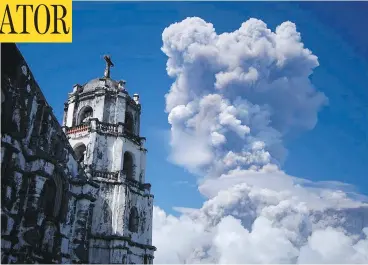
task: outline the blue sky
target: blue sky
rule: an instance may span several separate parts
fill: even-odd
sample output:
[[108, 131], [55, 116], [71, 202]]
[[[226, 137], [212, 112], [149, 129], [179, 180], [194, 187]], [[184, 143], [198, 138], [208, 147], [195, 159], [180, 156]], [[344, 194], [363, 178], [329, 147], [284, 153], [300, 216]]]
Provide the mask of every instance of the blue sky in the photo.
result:
[[111, 72], [114, 79], [126, 79], [129, 93], [139, 92], [143, 109], [141, 135], [147, 137], [148, 152], [146, 177], [152, 184], [156, 204], [171, 214], [173, 206], [200, 207], [204, 200], [196, 189], [195, 178], [183, 169], [170, 163], [167, 158], [169, 153], [169, 132], [164, 96], [168, 91], [172, 82], [166, 73], [166, 58], [160, 49], [162, 44], [161, 35], [164, 28], [189, 16], [197, 16], [213, 24], [218, 34], [227, 31], [234, 31], [245, 21], [251, 17], [262, 19], [272, 31], [282, 22], [289, 20], [295, 23], [304, 43], [319, 59], [319, 65], [311, 78], [317, 89], [324, 92], [329, 99], [329, 105], [320, 112], [318, 125], [313, 130], [294, 137], [285, 142], [290, 153], [283, 168], [288, 174], [313, 180], [334, 180], [354, 184], [360, 192], [368, 194], [368, 37], [362, 29], [362, 25], [368, 25], [368, 19], [364, 12], [368, 7], [367, 3], [355, 3], [339, 2], [331, 3], [244, 2], [227, 3], [223, 2], [165, 2], [161, 3], [87, 2], [73, 2], [73, 44], [18, 44], [57, 117], [61, 120], [63, 111], [63, 104], [74, 83], [83, 84], [89, 80], [103, 75], [104, 65], [102, 54], [110, 54], [115, 65]]

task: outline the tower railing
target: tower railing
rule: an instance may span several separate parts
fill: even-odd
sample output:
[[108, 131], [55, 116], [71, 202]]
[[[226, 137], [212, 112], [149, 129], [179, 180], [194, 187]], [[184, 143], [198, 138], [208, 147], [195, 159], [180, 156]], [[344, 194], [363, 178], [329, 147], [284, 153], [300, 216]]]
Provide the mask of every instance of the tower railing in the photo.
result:
[[69, 134], [78, 133], [86, 131], [88, 131], [89, 127], [90, 127], [89, 124], [82, 124], [77, 126], [71, 127], [66, 127], [66, 132], [67, 136]]
[[104, 133], [114, 133], [114, 134], [118, 133], [119, 124], [113, 124], [102, 122], [97, 121], [96, 124], [96, 130], [101, 132]]
[[129, 139], [133, 142], [138, 145], [142, 145], [146, 139], [145, 137], [141, 137], [133, 133], [126, 128], [124, 123], [117, 123], [117, 124], [102, 122], [95, 118], [91, 118], [90, 120], [82, 124], [76, 126], [70, 127], [63, 126], [64, 132], [68, 135], [78, 134], [85, 132], [96, 132], [116, 136], [121, 136], [125, 137]]
[[92, 172], [91, 171], [93, 178], [101, 178], [113, 180], [118, 180], [118, 172], [111, 172], [95, 170], [91, 170]]

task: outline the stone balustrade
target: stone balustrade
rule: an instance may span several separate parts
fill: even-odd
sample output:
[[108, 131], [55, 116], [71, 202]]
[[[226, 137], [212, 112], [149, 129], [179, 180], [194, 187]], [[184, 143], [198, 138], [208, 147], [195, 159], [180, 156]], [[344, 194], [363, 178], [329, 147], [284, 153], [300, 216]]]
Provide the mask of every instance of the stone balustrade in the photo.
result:
[[117, 134], [118, 132], [119, 124], [113, 124], [101, 122], [97, 121], [96, 125], [96, 129], [101, 132], [104, 133], [112, 133]]
[[83, 125], [74, 126], [76, 127], [66, 128], [66, 134], [80, 133], [81, 132], [88, 131], [88, 130], [90, 126], [85, 124], [81, 124]]
[[63, 127], [64, 132], [68, 135], [70, 136], [70, 135], [88, 131], [101, 133], [104, 134], [114, 135], [119, 136], [123, 136], [129, 139], [136, 144], [142, 146], [147, 138], [138, 136], [125, 129], [124, 124], [122, 123], [115, 124], [111, 123], [101, 122], [96, 118], [91, 118], [88, 123], [86, 123], [72, 127]]
[[142, 183], [136, 180], [127, 178], [126, 176], [126, 172], [123, 170], [110, 172], [108, 171], [95, 170], [90, 166], [86, 166], [87, 169], [88, 167], [88, 171], [91, 175], [92, 179], [100, 179], [111, 180], [124, 183], [128, 185], [147, 192], [149, 195], [151, 187], [151, 184], [147, 183]]
[[95, 170], [92, 169], [91, 172], [93, 178], [101, 178], [113, 180], [118, 180], [118, 178], [119, 172], [111, 172]]

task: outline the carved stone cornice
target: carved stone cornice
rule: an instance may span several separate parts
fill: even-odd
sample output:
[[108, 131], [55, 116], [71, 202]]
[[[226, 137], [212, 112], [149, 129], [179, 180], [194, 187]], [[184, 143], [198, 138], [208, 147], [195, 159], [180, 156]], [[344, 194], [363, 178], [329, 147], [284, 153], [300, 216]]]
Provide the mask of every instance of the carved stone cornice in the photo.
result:
[[93, 169], [90, 165], [86, 165], [85, 167], [85, 171], [88, 176], [95, 181], [101, 182], [102, 181], [107, 183], [116, 184], [124, 184], [138, 189], [145, 192], [150, 193], [151, 185], [150, 183], [142, 183], [136, 180], [127, 178], [127, 174], [124, 170], [116, 171], [106, 171]]
[[151, 245], [143, 244], [136, 242], [133, 241], [130, 237], [126, 236], [113, 235], [95, 234], [91, 234], [91, 238], [93, 239], [108, 240], [108, 241], [115, 240], [119, 240], [126, 241], [129, 245], [134, 246], [145, 249], [149, 249], [155, 251], [158, 249], [156, 247]]

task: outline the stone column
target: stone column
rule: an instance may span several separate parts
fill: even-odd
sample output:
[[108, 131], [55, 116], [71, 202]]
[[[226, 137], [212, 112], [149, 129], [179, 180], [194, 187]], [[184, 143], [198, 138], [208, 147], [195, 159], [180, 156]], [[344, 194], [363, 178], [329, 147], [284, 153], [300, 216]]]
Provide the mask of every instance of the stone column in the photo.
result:
[[55, 235], [57, 231], [56, 227], [54, 223], [49, 221], [46, 221], [44, 229], [44, 235], [42, 241], [41, 249], [45, 252], [49, 253], [50, 254], [54, 254], [55, 240]]
[[68, 108], [67, 113], [66, 124], [62, 124], [65, 126], [69, 127], [73, 127], [73, 123], [75, 112], [76, 98], [77, 100], [76, 92], [69, 94], [68, 103]]
[[105, 101], [105, 97], [106, 93], [105, 90], [99, 90], [95, 92], [95, 101], [94, 114], [93, 114], [95, 119], [96, 117], [100, 122], [104, 122], [105, 120], [104, 113]]
[[126, 94], [122, 92], [120, 92], [117, 96], [115, 107], [115, 123], [124, 123], [125, 121], [126, 100]]
[[27, 227], [32, 227], [37, 225], [38, 219], [38, 215], [40, 210], [39, 207], [40, 207], [39, 202], [44, 184], [46, 180], [46, 178], [42, 176], [36, 175], [35, 177], [31, 177], [29, 187], [27, 202], [27, 207], [26, 205], [24, 224]]
[[78, 260], [83, 263], [88, 263], [89, 255], [89, 250], [90, 230], [92, 219], [92, 213], [94, 204], [90, 200], [86, 199], [81, 199], [77, 201], [76, 214], [76, 218], [74, 224], [74, 228], [72, 237], [73, 247], [72, 245], [73, 251], [73, 255], [74, 259]]
[[124, 264], [126, 263], [126, 259], [127, 251], [128, 250], [124, 249], [125, 245], [125, 242], [122, 240], [111, 240], [110, 245], [111, 250], [110, 251], [110, 263], [113, 264]]

